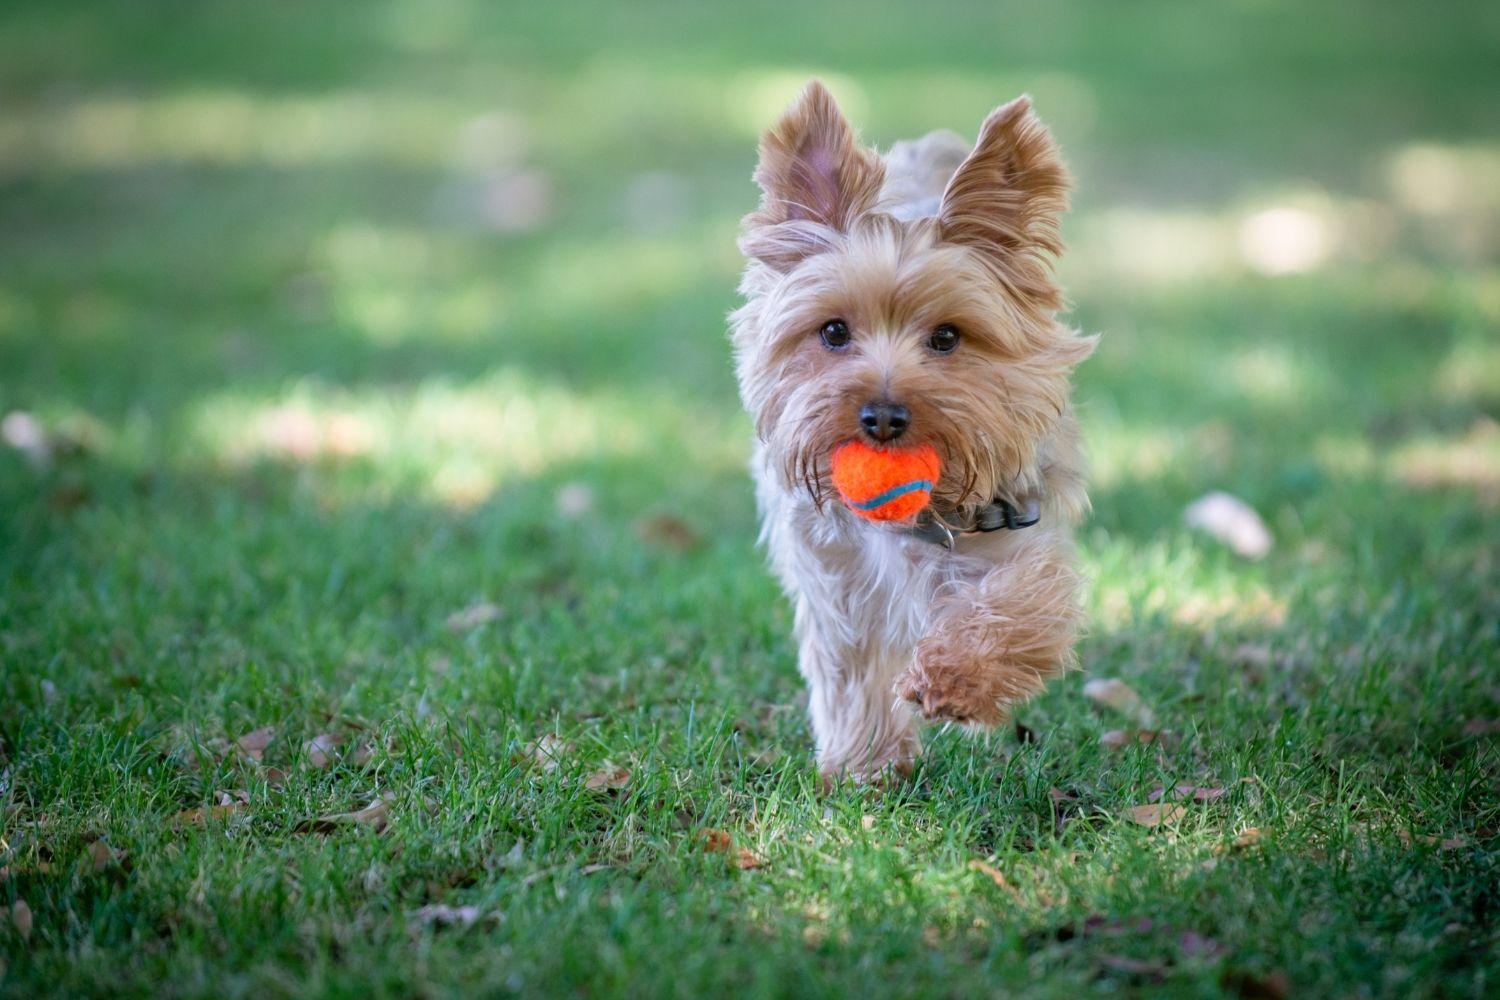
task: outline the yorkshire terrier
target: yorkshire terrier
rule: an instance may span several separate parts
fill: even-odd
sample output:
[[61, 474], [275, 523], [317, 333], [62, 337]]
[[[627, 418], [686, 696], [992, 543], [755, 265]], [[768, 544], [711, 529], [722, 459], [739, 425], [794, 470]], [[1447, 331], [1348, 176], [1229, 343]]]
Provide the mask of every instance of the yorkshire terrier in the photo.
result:
[[[759, 440], [751, 463], [769, 558], [795, 608], [795, 627], [821, 773], [864, 780], [908, 772], [920, 748], [918, 727], [922, 719], [993, 727], [1070, 663], [1081, 616], [1071, 528], [1088, 507], [1070, 384], [1071, 370], [1092, 353], [1096, 342], [1057, 321], [1065, 299], [1051, 272], [1070, 181], [1053, 139], [1023, 95], [989, 114], [973, 147], [950, 131], [899, 144], [885, 157], [862, 145], [827, 90], [814, 80], [761, 141], [755, 179], [763, 192], [759, 208], [744, 218], [740, 246], [748, 261], [740, 288], [746, 302], [729, 317], [738, 379]], [[832, 491], [830, 455], [851, 439], [882, 448], [931, 445], [943, 461], [928, 507], [909, 523], [875, 523], [854, 515]]]

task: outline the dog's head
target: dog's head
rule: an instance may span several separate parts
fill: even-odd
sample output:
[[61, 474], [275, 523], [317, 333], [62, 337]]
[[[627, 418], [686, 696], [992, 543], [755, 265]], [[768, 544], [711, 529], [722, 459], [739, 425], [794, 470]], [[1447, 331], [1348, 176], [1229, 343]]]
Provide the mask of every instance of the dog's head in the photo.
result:
[[937, 498], [950, 505], [987, 501], [1001, 491], [1037, 481], [1038, 451], [1066, 410], [1071, 369], [1091, 352], [1093, 343], [1054, 321], [1064, 299], [1051, 274], [1051, 261], [1061, 249], [1057, 219], [1066, 206], [1068, 179], [1054, 142], [1024, 96], [992, 112], [982, 125], [977, 144], [948, 182], [935, 215], [901, 221], [884, 198], [885, 168], [877, 153], [861, 146], [827, 90], [814, 81], [762, 140], [756, 178], [764, 193], [759, 208], [744, 218], [741, 247], [749, 261], [741, 289], [748, 301], [731, 319], [742, 395], [770, 458], [788, 488], [806, 487], [820, 503], [828, 489], [828, 457], [838, 444], [859, 437], [893, 446], [933, 444], [944, 461]]

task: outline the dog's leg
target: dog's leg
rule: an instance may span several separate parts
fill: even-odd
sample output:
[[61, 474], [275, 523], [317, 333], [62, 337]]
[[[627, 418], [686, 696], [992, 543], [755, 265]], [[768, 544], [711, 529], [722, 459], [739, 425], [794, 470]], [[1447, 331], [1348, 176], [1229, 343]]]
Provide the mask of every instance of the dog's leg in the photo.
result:
[[1047, 679], [1069, 666], [1081, 617], [1076, 595], [1080, 584], [1067, 538], [1044, 532], [1018, 542], [1002, 561], [977, 580], [958, 584], [935, 608], [930, 627], [918, 643], [911, 664], [895, 684], [895, 691], [928, 719], [995, 725], [1007, 719], [1010, 706], [1039, 692]]
[[832, 780], [842, 775], [863, 781], [877, 780], [888, 774], [908, 774], [919, 747], [915, 716], [910, 706], [892, 696], [892, 684], [908, 660], [892, 651], [850, 648], [819, 629], [809, 614], [801, 617], [800, 667], [809, 685], [809, 710], [817, 747], [818, 766], [825, 779]]

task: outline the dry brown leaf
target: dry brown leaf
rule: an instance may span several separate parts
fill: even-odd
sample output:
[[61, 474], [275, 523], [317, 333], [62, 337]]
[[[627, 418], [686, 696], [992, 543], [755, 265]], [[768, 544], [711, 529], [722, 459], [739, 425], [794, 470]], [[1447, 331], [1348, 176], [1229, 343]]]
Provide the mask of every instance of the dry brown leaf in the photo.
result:
[[877, 823], [877, 819], [874, 815], [866, 814], [861, 816], [861, 828], [866, 831], [873, 830]]
[[1273, 539], [1262, 518], [1249, 504], [1237, 497], [1222, 491], [1212, 491], [1185, 508], [1184, 518], [1189, 526], [1204, 531], [1226, 545], [1237, 554], [1245, 558], [1260, 559], [1273, 547]]
[[681, 518], [671, 514], [663, 513], [637, 521], [636, 528], [639, 537], [647, 543], [673, 549], [684, 553], [700, 544], [701, 537], [698, 531]]
[[341, 735], [324, 733], [316, 736], [304, 743], [303, 750], [305, 758], [310, 766], [316, 769], [324, 769], [332, 762], [334, 751], [345, 741]]
[[1471, 719], [1465, 723], [1462, 731], [1464, 736], [1476, 736], [1500, 734], [1500, 719]]
[[480, 919], [481, 913], [477, 906], [468, 905], [455, 907], [441, 904], [430, 904], [422, 907], [412, 914], [412, 922], [418, 925], [433, 926], [468, 926]]
[[1238, 834], [1232, 842], [1231, 846], [1236, 849], [1243, 849], [1258, 845], [1262, 838], [1262, 833], [1260, 829], [1256, 827], [1251, 827]]
[[238, 738], [235, 743], [235, 747], [245, 756], [252, 760], [259, 762], [263, 760], [264, 752], [274, 738], [276, 730], [274, 726], [266, 726], [245, 734]]
[[979, 859], [974, 859], [969, 861], [967, 866], [969, 870], [978, 872], [986, 876], [1000, 888], [1010, 893], [1014, 894], [1018, 891], [1005, 877], [1003, 873], [993, 866]]
[[1161, 737], [1161, 732], [1154, 730], [1111, 730], [1101, 735], [1100, 744], [1109, 750], [1118, 750], [1133, 744], [1148, 744], [1158, 742]]
[[1142, 826], [1150, 828], [1178, 823], [1188, 812], [1183, 806], [1175, 804], [1156, 803], [1132, 807], [1126, 811], [1125, 815], [1130, 821]]
[[501, 606], [492, 602], [479, 602], [451, 614], [446, 619], [447, 628], [454, 631], [467, 631], [497, 620], [503, 616], [504, 610]]
[[332, 833], [341, 828], [353, 826], [367, 826], [379, 834], [387, 828], [389, 821], [389, 805], [393, 798], [392, 794], [387, 792], [380, 795], [363, 808], [355, 811], [327, 815], [303, 821], [294, 828], [294, 832], [303, 833]]
[[1117, 678], [1097, 678], [1087, 682], [1084, 687], [1084, 695], [1096, 704], [1109, 708], [1135, 721], [1141, 729], [1156, 729], [1154, 714], [1130, 686]]
[[216, 793], [217, 805], [222, 806], [245, 805], [249, 804], [250, 798], [248, 791], [244, 789], [237, 789], [232, 791], [220, 790]]
[[102, 872], [111, 867], [117, 865], [124, 866], [128, 860], [128, 856], [126, 852], [116, 850], [101, 838], [90, 843], [86, 849], [86, 853], [88, 865], [95, 873]]
[[614, 765], [606, 760], [601, 767], [589, 775], [585, 780], [585, 787], [592, 791], [611, 791], [624, 787], [628, 782], [631, 776], [630, 769]]
[[728, 851], [732, 843], [732, 836], [726, 831], [712, 828], [708, 828], [701, 831], [702, 850], [707, 853], [719, 853]]
[[524, 752], [526, 760], [544, 771], [556, 771], [564, 758], [572, 752], [572, 746], [554, 733], [548, 733], [525, 745]]
[[16, 928], [23, 941], [29, 940], [33, 926], [33, 918], [31, 910], [25, 900], [17, 898], [10, 908], [10, 918], [12, 923]]
[[1150, 793], [1148, 801], [1157, 802], [1165, 798], [1181, 800], [1186, 799], [1199, 803], [1216, 800], [1225, 794], [1225, 789], [1217, 786], [1201, 786], [1188, 783], [1178, 783], [1169, 791], [1159, 786]]
[[183, 810], [176, 814], [171, 821], [171, 827], [179, 829], [190, 826], [206, 826], [210, 821], [228, 819], [244, 808], [245, 803], [233, 801], [233, 803]]
[[751, 870], [764, 867], [767, 862], [749, 849], [741, 847], [737, 853], [735, 862], [736, 867], [741, 870]]

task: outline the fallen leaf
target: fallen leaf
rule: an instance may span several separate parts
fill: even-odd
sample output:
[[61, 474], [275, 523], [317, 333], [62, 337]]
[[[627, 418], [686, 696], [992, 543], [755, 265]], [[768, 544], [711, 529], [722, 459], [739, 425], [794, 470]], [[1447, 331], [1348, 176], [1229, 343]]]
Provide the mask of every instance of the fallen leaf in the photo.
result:
[[647, 543], [674, 549], [680, 552], [685, 552], [697, 546], [701, 540], [699, 532], [681, 518], [667, 513], [661, 513], [637, 522], [636, 527], [638, 536]]
[[245, 734], [236, 740], [235, 746], [240, 752], [253, 761], [259, 762], [263, 760], [264, 752], [273, 739], [276, 731], [274, 726], [267, 726]]
[[1159, 786], [1150, 793], [1149, 801], [1156, 802], [1169, 797], [1175, 799], [1188, 799], [1200, 803], [1215, 800], [1225, 795], [1225, 788], [1214, 786], [1200, 786], [1189, 783], [1178, 783], [1169, 791]]
[[16, 928], [23, 941], [29, 940], [33, 926], [33, 918], [31, 910], [25, 900], [17, 898], [10, 908], [10, 915], [11, 921]]
[[571, 751], [571, 745], [555, 734], [548, 733], [526, 744], [524, 754], [526, 761], [544, 771], [549, 772], [557, 770], [563, 760]]
[[54, 448], [48, 430], [37, 418], [27, 411], [10, 411], [0, 422], [0, 440], [23, 454], [36, 470], [45, 470], [51, 463]]
[[749, 870], [761, 868], [765, 865], [765, 861], [748, 848], [740, 848], [737, 854], [735, 862], [737, 868], [741, 870]]
[[477, 906], [468, 905], [455, 907], [441, 904], [431, 904], [422, 907], [412, 914], [412, 922], [421, 925], [442, 927], [455, 925], [467, 926], [476, 922], [482, 916]]
[[1468, 841], [1466, 837], [1460, 835], [1443, 839], [1439, 844], [1440, 849], [1446, 851], [1460, 849], [1468, 845]]
[[217, 797], [217, 804], [221, 806], [242, 805], [248, 804], [250, 800], [249, 791], [242, 789], [228, 791], [220, 790], [216, 793]]
[[1232, 651], [1231, 658], [1239, 666], [1243, 668], [1264, 669], [1271, 667], [1274, 662], [1273, 654], [1269, 645], [1262, 643], [1242, 643]]
[[1118, 750], [1131, 745], [1140, 744], [1150, 744], [1160, 741], [1161, 733], [1155, 730], [1144, 729], [1142, 730], [1111, 730], [1101, 735], [1100, 744], [1109, 750]]
[[728, 851], [732, 843], [732, 836], [726, 831], [712, 828], [708, 828], [701, 831], [702, 850], [707, 853], [719, 853]]
[[568, 519], [580, 518], [592, 512], [595, 506], [595, 495], [593, 489], [585, 483], [575, 481], [563, 484], [557, 491], [554, 498], [554, 505], [558, 515]]
[[866, 814], [861, 816], [861, 828], [866, 831], [874, 830], [878, 819], [874, 815]]
[[127, 852], [117, 850], [111, 847], [104, 839], [100, 838], [90, 843], [86, 849], [87, 865], [95, 874], [114, 867], [128, 868], [129, 858]]
[[1471, 719], [1465, 723], [1462, 732], [1464, 736], [1476, 736], [1500, 734], [1500, 719]]
[[303, 747], [304, 756], [310, 766], [316, 769], [325, 769], [332, 761], [334, 752], [344, 741], [343, 737], [338, 735], [325, 733], [316, 736], [306, 742]]
[[1260, 828], [1251, 827], [1238, 834], [1231, 843], [1231, 848], [1242, 849], [1258, 845], [1263, 837]]
[[1258, 560], [1269, 552], [1273, 544], [1271, 535], [1260, 515], [1248, 504], [1239, 498], [1222, 491], [1212, 491], [1189, 505], [1184, 511], [1184, 519], [1190, 527], [1203, 531], [1226, 545], [1239, 556]]
[[173, 817], [171, 825], [178, 829], [189, 826], [205, 826], [212, 820], [221, 820], [229, 818], [244, 808], [245, 804], [241, 802], [182, 810]]
[[393, 796], [388, 792], [380, 795], [362, 809], [343, 813], [331, 814], [300, 822], [293, 830], [298, 833], [332, 833], [341, 828], [352, 826], [367, 826], [379, 834], [387, 828], [389, 821], [389, 806]]
[[1181, 805], [1157, 803], [1132, 807], [1126, 810], [1125, 816], [1132, 822], [1145, 827], [1152, 828], [1163, 825], [1170, 825], [1179, 822], [1186, 814], [1186, 809]]
[[1154, 714], [1131, 687], [1119, 679], [1111, 678], [1098, 678], [1086, 682], [1083, 691], [1084, 695], [1096, 704], [1112, 709], [1132, 719], [1142, 729], [1155, 729]]
[[1018, 891], [1005, 877], [1003, 873], [993, 866], [981, 860], [974, 859], [969, 861], [967, 866], [969, 870], [978, 872], [986, 876], [1000, 888], [1010, 893], [1014, 894]]
[[447, 628], [454, 631], [467, 631], [496, 620], [503, 616], [504, 610], [500, 605], [490, 602], [479, 602], [449, 615], [446, 621]]
[[614, 765], [606, 760], [601, 767], [588, 776], [585, 780], [585, 788], [594, 791], [608, 791], [622, 788], [629, 780], [631, 773], [629, 769]]

